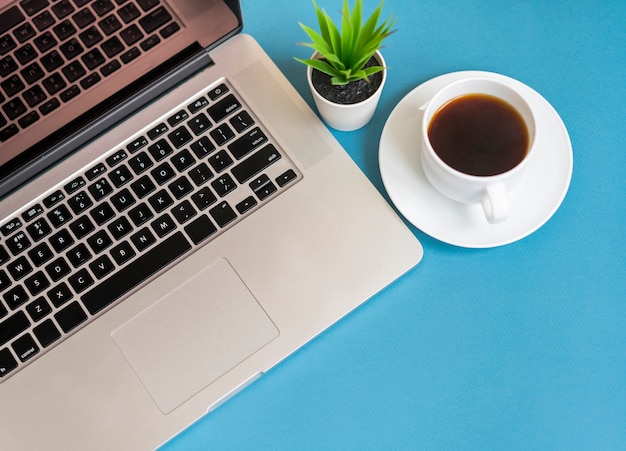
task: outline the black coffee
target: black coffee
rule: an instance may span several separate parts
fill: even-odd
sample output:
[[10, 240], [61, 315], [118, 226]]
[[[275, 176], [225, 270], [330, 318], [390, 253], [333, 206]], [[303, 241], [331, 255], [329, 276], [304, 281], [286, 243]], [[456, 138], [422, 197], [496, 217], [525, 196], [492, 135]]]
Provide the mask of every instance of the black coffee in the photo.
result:
[[470, 175], [485, 176], [501, 174], [517, 166], [526, 156], [529, 145], [529, 134], [523, 118], [510, 104], [493, 96], [481, 94], [468, 94], [452, 100], [439, 109], [433, 116], [429, 125], [428, 136], [434, 150], [446, 164], [459, 171]]

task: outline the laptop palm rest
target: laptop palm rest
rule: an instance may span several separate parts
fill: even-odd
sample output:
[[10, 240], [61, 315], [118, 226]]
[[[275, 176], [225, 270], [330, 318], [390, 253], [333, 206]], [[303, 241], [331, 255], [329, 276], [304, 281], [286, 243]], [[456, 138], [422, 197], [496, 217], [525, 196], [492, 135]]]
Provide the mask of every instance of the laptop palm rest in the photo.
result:
[[280, 333], [226, 259], [220, 259], [191, 275], [189, 279], [112, 333], [113, 339], [161, 411], [167, 414], [265, 345]]

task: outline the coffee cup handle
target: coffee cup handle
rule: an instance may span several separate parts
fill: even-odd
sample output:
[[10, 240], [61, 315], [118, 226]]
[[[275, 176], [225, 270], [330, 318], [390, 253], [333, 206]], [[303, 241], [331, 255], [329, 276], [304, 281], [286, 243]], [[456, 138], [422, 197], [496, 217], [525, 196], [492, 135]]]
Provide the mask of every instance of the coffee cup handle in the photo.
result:
[[507, 192], [505, 186], [501, 183], [491, 185], [486, 188], [481, 202], [486, 219], [489, 223], [494, 224], [504, 221], [508, 216], [509, 213], [508, 198]]

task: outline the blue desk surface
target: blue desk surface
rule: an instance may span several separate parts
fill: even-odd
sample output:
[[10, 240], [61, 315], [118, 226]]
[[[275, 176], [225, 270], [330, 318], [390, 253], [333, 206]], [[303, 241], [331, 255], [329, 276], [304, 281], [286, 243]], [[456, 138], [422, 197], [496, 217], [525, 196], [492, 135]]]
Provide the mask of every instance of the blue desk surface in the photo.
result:
[[[438, 75], [458, 70], [477, 69], [502, 73], [526, 83], [545, 97], [560, 114], [571, 136], [575, 169], [568, 194], [557, 213], [539, 230], [519, 242], [498, 248], [474, 250], [443, 244], [411, 226], [426, 251], [421, 264], [213, 413], [197, 422], [165, 446], [164, 450], [227, 449], [586, 449], [593, 450], [626, 449], [626, 2], [606, 0], [551, 1], [531, 0], [440, 0], [434, 1], [386, 0], [383, 15], [397, 14], [397, 33], [387, 40], [384, 53], [391, 71], [376, 116], [368, 126], [354, 133], [332, 132], [376, 187], [386, 196], [378, 167], [378, 146], [382, 128], [395, 105], [418, 84]], [[245, 32], [255, 37], [310, 105], [314, 105], [305, 81], [305, 68], [291, 58], [308, 56], [310, 51], [295, 44], [307, 40], [297, 22], [316, 26], [312, 4], [306, 0], [243, 1]], [[317, 0], [334, 16], [341, 6], [341, 0]], [[368, 14], [378, 1], [365, 0], [365, 9]]]

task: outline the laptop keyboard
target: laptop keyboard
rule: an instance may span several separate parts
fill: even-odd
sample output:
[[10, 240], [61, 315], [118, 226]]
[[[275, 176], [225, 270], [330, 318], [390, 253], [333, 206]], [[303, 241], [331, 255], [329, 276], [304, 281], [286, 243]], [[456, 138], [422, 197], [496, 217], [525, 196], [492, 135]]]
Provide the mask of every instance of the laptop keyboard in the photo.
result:
[[158, 0], [23, 0], [0, 14], [0, 142], [7, 141], [21, 130], [28, 128], [63, 104], [72, 101], [84, 91], [96, 87], [98, 83], [144, 53], [157, 47], [160, 43], [180, 30], [180, 25], [174, 18], [172, 13]]
[[194, 251], [274, 198], [301, 178], [297, 169], [226, 80], [190, 98], [145, 127], [126, 141], [114, 147], [98, 161], [61, 183], [0, 223], [0, 382], [51, 349], [181, 257]]

